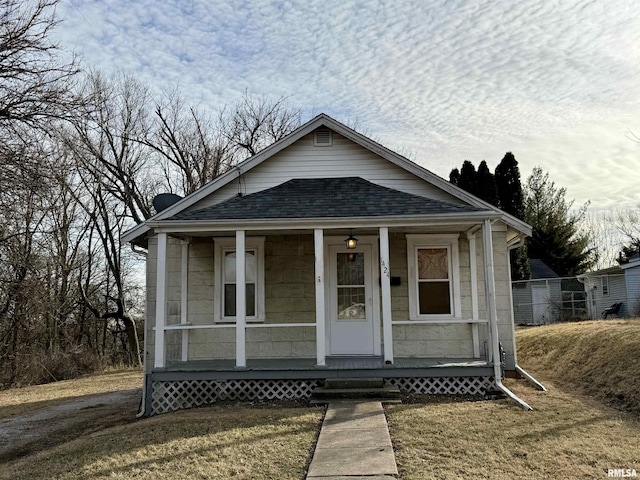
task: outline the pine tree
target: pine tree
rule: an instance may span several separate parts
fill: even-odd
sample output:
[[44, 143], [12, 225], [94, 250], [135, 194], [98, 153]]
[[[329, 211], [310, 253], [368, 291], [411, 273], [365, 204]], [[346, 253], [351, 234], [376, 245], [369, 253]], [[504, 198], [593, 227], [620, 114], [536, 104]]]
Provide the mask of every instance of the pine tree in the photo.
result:
[[477, 190], [476, 195], [480, 198], [495, 206], [499, 206], [499, 204], [497, 188], [494, 176], [489, 169], [485, 160], [483, 160], [479, 165], [476, 176], [476, 188]]
[[470, 193], [475, 195], [477, 191], [477, 173], [475, 167], [471, 161], [465, 160], [463, 163], [458, 181], [458, 186]]
[[573, 276], [584, 272], [590, 268], [593, 262], [593, 251], [588, 248], [589, 242], [589, 236], [579, 232], [579, 223], [584, 216], [588, 203], [584, 205], [576, 211], [571, 210], [574, 201], [566, 201], [566, 189], [556, 187], [554, 182], [550, 180], [548, 173], [544, 173], [540, 167], [536, 167], [527, 181], [525, 196], [525, 219], [533, 228], [533, 233], [527, 244], [529, 258], [539, 258], [561, 276]]
[[506, 212], [520, 219], [524, 219], [524, 208], [523, 195], [518, 164], [514, 156], [511, 152], [507, 152], [495, 170], [495, 181], [497, 189], [500, 208]]
[[[496, 168], [494, 177], [497, 189], [498, 201], [500, 208], [506, 212], [520, 219], [524, 219], [524, 200], [520, 174], [518, 163], [511, 151], [507, 152]], [[513, 281], [529, 279], [531, 275], [528, 259], [527, 243], [523, 246], [510, 252], [511, 270], [511, 277]]]
[[457, 168], [453, 168], [455, 169], [452, 169], [449, 175], [449, 182], [455, 185], [458, 185], [460, 177], [460, 172]]

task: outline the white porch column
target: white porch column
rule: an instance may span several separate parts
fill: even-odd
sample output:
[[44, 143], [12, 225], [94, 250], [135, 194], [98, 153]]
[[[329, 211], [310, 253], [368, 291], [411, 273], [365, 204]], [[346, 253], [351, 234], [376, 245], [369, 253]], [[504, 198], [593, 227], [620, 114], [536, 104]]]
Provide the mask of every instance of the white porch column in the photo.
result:
[[491, 220], [485, 220], [482, 228], [483, 238], [483, 244], [485, 267], [485, 288], [491, 335], [492, 358], [496, 370], [500, 363], [499, 340], [495, 291], [494, 263], [493, 254]]
[[[186, 325], [188, 322], [188, 269], [189, 247], [189, 241], [183, 240], [181, 246], [181, 324]], [[189, 331], [185, 328], [182, 332], [182, 350], [181, 357], [182, 361], [187, 361], [188, 357], [188, 351]]]
[[236, 233], [236, 368], [242, 368], [246, 367], [246, 346], [245, 342], [246, 326], [246, 282], [245, 259], [246, 255], [245, 240], [245, 231], [239, 229]]
[[163, 368], [165, 365], [165, 344], [166, 306], [167, 264], [167, 233], [158, 233], [157, 257], [156, 304], [155, 327], [155, 349], [154, 368]]
[[[476, 236], [475, 233], [468, 236], [469, 247], [470, 265], [471, 298], [472, 300], [472, 320], [479, 320], [478, 293], [477, 282], [478, 278], [477, 273], [476, 244]], [[479, 358], [480, 356], [478, 324], [474, 322], [471, 326], [473, 346], [474, 358]]]
[[380, 227], [379, 231], [380, 251], [381, 294], [384, 354], [385, 363], [393, 364], [394, 359], [393, 352], [392, 317], [391, 300], [390, 277], [389, 244], [388, 227]]
[[317, 366], [326, 366], [325, 308], [325, 291], [324, 268], [324, 242], [322, 229], [314, 229], [315, 274], [316, 314], [316, 336], [317, 358]]

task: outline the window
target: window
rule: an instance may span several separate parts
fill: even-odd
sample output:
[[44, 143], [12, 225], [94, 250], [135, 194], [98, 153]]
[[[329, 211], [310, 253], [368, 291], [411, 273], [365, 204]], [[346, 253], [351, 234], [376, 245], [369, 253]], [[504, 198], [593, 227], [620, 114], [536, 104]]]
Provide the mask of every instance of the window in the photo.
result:
[[454, 318], [460, 316], [460, 293], [458, 273], [459, 264], [458, 257], [458, 235], [407, 235], [409, 282], [410, 320], [421, 320], [443, 318]]
[[609, 294], [609, 280], [608, 276], [603, 276], [601, 277], [602, 287], [602, 295], [604, 296], [608, 296]]
[[[235, 322], [236, 308], [236, 262], [235, 237], [214, 238], [215, 245], [214, 260], [215, 281], [214, 296], [214, 311], [215, 321], [224, 322]], [[245, 241], [246, 251], [245, 263], [246, 297], [246, 315], [247, 321], [264, 321], [264, 237], [247, 237]]]

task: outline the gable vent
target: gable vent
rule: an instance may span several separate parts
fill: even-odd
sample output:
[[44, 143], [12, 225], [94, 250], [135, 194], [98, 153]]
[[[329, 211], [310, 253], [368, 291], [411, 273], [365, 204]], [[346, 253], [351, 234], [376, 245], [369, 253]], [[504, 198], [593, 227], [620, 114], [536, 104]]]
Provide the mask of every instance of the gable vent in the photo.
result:
[[314, 131], [314, 146], [332, 146], [332, 131], [328, 128], [319, 128]]

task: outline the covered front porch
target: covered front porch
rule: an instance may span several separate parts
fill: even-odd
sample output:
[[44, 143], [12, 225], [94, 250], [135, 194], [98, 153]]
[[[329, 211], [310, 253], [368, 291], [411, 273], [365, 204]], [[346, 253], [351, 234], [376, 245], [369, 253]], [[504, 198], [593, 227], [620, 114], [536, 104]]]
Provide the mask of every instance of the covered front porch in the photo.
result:
[[[360, 225], [347, 229], [338, 225], [328, 228], [274, 231], [261, 229], [227, 231], [187, 232], [157, 232], [155, 323], [154, 329], [153, 372], [196, 371], [229, 369], [239, 375], [244, 371], [307, 371], [334, 368], [339, 371], [351, 363], [357, 371], [368, 365], [375, 369], [403, 369], [413, 362], [413, 368], [430, 368], [443, 364], [493, 364], [493, 339], [497, 340], [497, 312], [490, 298], [495, 289], [483, 287], [494, 282], [491, 220], [423, 226], [407, 225], [380, 226]], [[450, 254], [449, 267], [452, 271], [447, 284], [451, 290], [447, 314], [419, 316], [410, 311], [410, 283], [416, 275], [407, 259], [408, 249], [413, 248], [412, 237], [427, 229], [441, 241], [456, 237], [456, 250]], [[218, 311], [203, 311], [191, 296], [206, 287], [220, 296], [222, 286], [193, 286], [192, 277], [215, 276], [215, 272], [204, 272], [193, 269], [192, 248], [196, 239], [206, 239], [198, 248], [213, 255], [213, 243], [218, 242], [233, 250], [234, 284], [233, 318], [224, 318], [224, 309], [230, 309], [229, 302], [218, 302]], [[284, 283], [276, 271], [279, 265], [288, 274], [269, 242], [276, 243], [290, 238], [301, 254], [293, 260], [303, 267], [292, 275], [297, 283]], [[359, 255], [363, 279], [343, 287], [336, 277], [337, 258], [350, 256]], [[267, 238], [266, 253], [251, 249], [246, 245], [257, 238]], [[345, 250], [344, 239], [354, 233], [361, 244], [352, 250]], [[338, 296], [346, 290], [349, 298], [362, 299], [345, 309]], [[480, 315], [479, 284], [484, 289], [485, 305], [489, 307], [488, 315]], [[247, 262], [253, 263], [251, 276], [266, 276], [264, 283], [247, 278]], [[279, 299], [268, 296], [282, 290], [291, 290], [289, 298]], [[478, 264], [477, 237], [481, 237], [482, 261]], [[265, 255], [267, 267], [261, 266], [255, 255]], [[262, 289], [267, 290], [266, 301], [257, 299]], [[281, 306], [287, 303], [293, 305], [291, 312]], [[225, 250], [216, 250], [217, 257], [223, 257]], [[496, 325], [491, 325], [491, 305]], [[458, 239], [465, 244], [458, 252]], [[221, 269], [221, 260], [216, 260], [216, 268]], [[172, 237], [173, 259], [169, 253]], [[246, 251], [245, 257], [234, 253]]]

